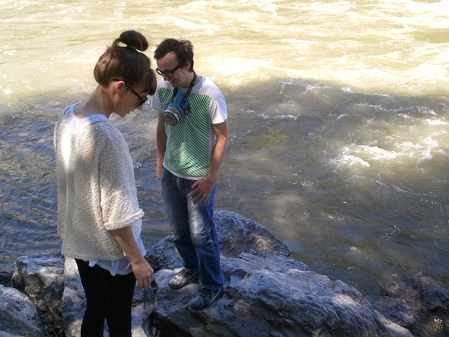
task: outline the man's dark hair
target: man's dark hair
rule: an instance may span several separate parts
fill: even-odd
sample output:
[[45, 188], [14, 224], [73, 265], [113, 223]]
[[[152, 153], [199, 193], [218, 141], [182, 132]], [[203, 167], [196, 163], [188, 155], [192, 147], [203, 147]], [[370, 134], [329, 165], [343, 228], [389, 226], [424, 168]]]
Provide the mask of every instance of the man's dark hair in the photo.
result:
[[173, 52], [176, 54], [177, 60], [180, 66], [180, 67], [184, 67], [189, 60], [190, 62], [190, 66], [189, 71], [193, 71], [194, 60], [193, 59], [193, 46], [190, 41], [186, 40], [181, 40], [183, 39], [178, 40], [171, 38], [169, 38], [162, 41], [157, 47], [154, 53], [154, 58], [157, 60], [165, 56], [168, 52]]

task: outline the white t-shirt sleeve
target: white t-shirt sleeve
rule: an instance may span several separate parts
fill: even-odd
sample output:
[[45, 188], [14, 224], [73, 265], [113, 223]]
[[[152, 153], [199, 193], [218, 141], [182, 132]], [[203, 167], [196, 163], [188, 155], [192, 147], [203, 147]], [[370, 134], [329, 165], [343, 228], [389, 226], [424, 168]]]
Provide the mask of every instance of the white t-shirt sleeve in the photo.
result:
[[226, 103], [225, 99], [221, 91], [217, 88], [214, 93], [211, 97], [210, 109], [211, 123], [214, 124], [219, 124], [224, 122], [228, 117], [228, 115]]

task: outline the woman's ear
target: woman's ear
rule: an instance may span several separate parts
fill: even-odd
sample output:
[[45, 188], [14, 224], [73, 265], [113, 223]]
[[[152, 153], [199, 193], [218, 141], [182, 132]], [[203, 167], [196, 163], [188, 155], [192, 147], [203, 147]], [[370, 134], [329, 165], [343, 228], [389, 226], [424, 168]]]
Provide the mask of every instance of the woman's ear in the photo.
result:
[[124, 93], [123, 89], [126, 87], [125, 82], [120, 80], [121, 81], [113, 81], [113, 94], [116, 94], [120, 96]]

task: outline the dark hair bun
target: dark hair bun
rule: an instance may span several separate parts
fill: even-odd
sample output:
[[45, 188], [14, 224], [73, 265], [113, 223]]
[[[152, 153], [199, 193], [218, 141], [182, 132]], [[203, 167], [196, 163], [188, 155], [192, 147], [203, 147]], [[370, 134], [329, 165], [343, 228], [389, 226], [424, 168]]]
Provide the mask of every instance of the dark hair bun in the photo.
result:
[[101, 86], [106, 87], [113, 81], [117, 79], [125, 81], [128, 85], [135, 86], [141, 86], [143, 91], [153, 95], [155, 91], [157, 82], [155, 74], [151, 67], [151, 61], [143, 52], [147, 50], [149, 46], [147, 39], [139, 32], [132, 30], [122, 32], [119, 37], [114, 41], [111, 47], [108, 47], [104, 53], [100, 57], [94, 69], [94, 75], [95, 79]]
[[113, 45], [117, 46], [120, 44], [124, 45], [127, 47], [143, 52], [147, 50], [149, 46], [149, 45], [145, 37], [140, 33], [134, 30], [129, 30], [121, 33], [120, 37], [114, 41]]

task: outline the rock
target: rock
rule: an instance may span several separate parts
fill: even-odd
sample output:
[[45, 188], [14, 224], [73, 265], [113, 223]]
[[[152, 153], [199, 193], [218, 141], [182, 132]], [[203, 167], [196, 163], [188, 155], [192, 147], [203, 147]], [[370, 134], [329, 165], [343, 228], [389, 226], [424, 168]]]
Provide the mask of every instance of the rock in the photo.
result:
[[394, 298], [387, 296], [372, 297], [370, 296], [366, 298], [370, 302], [374, 309], [379, 311], [383, 315], [390, 320], [398, 324], [403, 327], [407, 327], [409, 328], [413, 325], [415, 321], [414, 314], [412, 311], [410, 306], [405, 299], [401, 298]]
[[215, 216], [217, 230], [222, 250], [222, 265], [225, 278], [225, 295], [210, 307], [200, 312], [190, 312], [187, 308], [188, 301], [199, 292], [199, 284], [192, 284], [180, 290], [173, 290], [168, 287], [168, 282], [182, 265], [171, 235], [147, 251], [147, 257], [159, 270], [155, 275], [159, 286], [157, 311], [161, 336], [179, 337], [250, 336], [271, 337], [330, 336], [353, 337], [367, 336], [412, 336], [409, 332], [377, 313], [355, 288], [349, 286], [340, 281], [332, 281], [325, 276], [312, 272], [305, 264], [288, 257], [289, 253], [288, 248], [261, 225], [230, 212], [218, 212]]
[[[13, 274], [8, 272], [0, 272], [0, 285], [7, 286], [7, 287], [11, 286], [12, 280], [12, 278]], [[0, 336], [1, 337], [1, 334]]]
[[66, 258], [64, 268], [64, 289], [61, 306], [62, 308], [62, 322], [66, 337], [80, 336], [81, 327], [85, 306], [85, 297], [75, 260], [71, 258]]
[[[253, 220], [245, 218], [233, 212], [222, 211], [214, 213], [214, 219], [216, 226], [219, 239], [221, 254], [226, 257], [235, 257], [243, 252], [259, 256], [263, 256], [266, 254], [274, 255], [290, 256], [290, 251], [288, 246], [283, 243], [273, 234], [264, 227]], [[308, 269], [307, 266], [301, 263], [303, 267]]]
[[60, 329], [62, 325], [61, 318], [61, 299], [64, 287], [63, 278], [64, 280], [64, 260], [62, 255], [57, 253], [43, 253], [27, 256], [22, 256], [17, 259], [13, 276], [12, 281], [14, 287], [28, 295], [40, 312], [43, 323], [50, 334], [61, 334]]
[[0, 331], [0, 337], [24, 337], [26, 336], [21, 336], [13, 334], [8, 333], [3, 331]]
[[29, 337], [41, 337], [45, 336], [42, 322], [41, 321], [36, 307], [30, 299], [30, 298], [16, 289], [0, 285], [0, 337], [26, 336]]
[[436, 336], [449, 335], [449, 291], [444, 288], [442, 284], [429, 277], [419, 276], [408, 278], [386, 289], [388, 296], [374, 297], [368, 297], [374, 308], [392, 321], [410, 329], [418, 336]]
[[[252, 220], [243, 217], [233, 212], [222, 211], [214, 213], [214, 219], [216, 223], [216, 228], [220, 246], [221, 255], [225, 257], [233, 257], [237, 256], [242, 252], [260, 256], [267, 254], [273, 254], [287, 256], [290, 254], [289, 248], [264, 227]], [[174, 238], [173, 234], [170, 234], [148, 250], [146, 258], [155, 270], [171, 266], [172, 269], [182, 266], [182, 261], [173, 243]], [[298, 261], [303, 267], [309, 269], [306, 265]]]
[[406, 296], [414, 311], [423, 310], [433, 312], [444, 311], [448, 311], [449, 307], [449, 290], [444, 289], [443, 285], [429, 277], [418, 276], [414, 278], [408, 278], [390, 287], [387, 291], [390, 297], [398, 298]]
[[381, 314], [377, 311], [375, 311], [376, 314], [379, 320], [389, 332], [389, 336], [392, 337], [413, 337], [413, 335], [410, 331], [403, 327], [394, 323], [393, 321], [387, 319]]
[[[169, 235], [147, 251], [146, 257], [157, 271], [155, 276], [159, 286], [156, 297], [150, 289], [145, 292], [136, 289], [133, 306], [133, 337], [152, 336], [151, 319], [157, 319], [160, 337], [264, 336], [271, 337], [307, 336], [326, 337], [410, 337], [412, 333], [395, 323], [409, 325], [408, 314], [414, 315], [413, 310], [404, 306], [404, 311], [394, 312], [394, 305], [402, 305], [408, 299], [399, 294], [414, 296], [415, 292], [392, 289], [390, 298], [391, 312], [385, 317], [381, 306], [371, 305], [356, 289], [338, 280], [334, 281], [312, 271], [303, 263], [289, 257], [289, 248], [262, 226], [233, 212], [217, 212], [214, 216], [216, 221], [222, 256], [222, 265], [225, 278], [225, 293], [222, 298], [208, 308], [200, 312], [190, 312], [187, 308], [188, 301], [199, 292], [199, 284], [192, 284], [179, 290], [173, 290], [168, 287], [168, 281], [183, 265], [173, 242], [173, 236]], [[50, 253], [18, 258], [13, 279], [15, 286], [27, 293], [40, 309], [44, 318], [55, 314], [54, 308], [63, 308], [59, 319], [67, 337], [78, 336], [85, 305], [84, 293], [74, 260]], [[446, 310], [446, 299], [444, 289], [436, 288], [429, 281], [421, 282], [421, 292], [426, 293], [428, 300], [421, 307], [436, 311]], [[5, 331], [0, 333], [19, 334], [17, 330]], [[56, 332], [51, 336], [63, 336]], [[34, 336], [31, 332], [22, 336]]]

